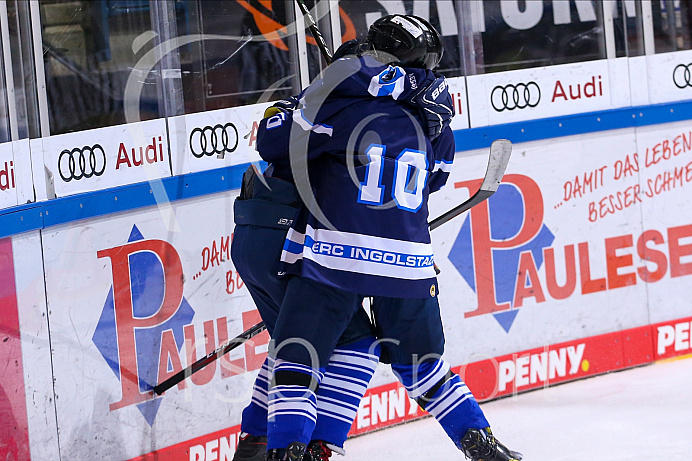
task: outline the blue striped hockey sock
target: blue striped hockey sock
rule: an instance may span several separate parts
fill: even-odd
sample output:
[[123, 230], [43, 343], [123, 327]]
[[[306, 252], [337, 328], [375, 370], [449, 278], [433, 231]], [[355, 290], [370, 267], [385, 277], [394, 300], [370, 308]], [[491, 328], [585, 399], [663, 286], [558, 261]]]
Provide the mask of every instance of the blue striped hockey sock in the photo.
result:
[[393, 364], [392, 368], [406, 388], [410, 397], [418, 402], [431, 414], [435, 417], [447, 434], [460, 449], [460, 440], [470, 428], [485, 428], [490, 426], [472, 393], [458, 375], [450, 372], [450, 365], [442, 359], [411, 365], [401, 365]]
[[256, 436], [262, 436], [267, 434], [268, 391], [270, 378], [274, 364], [274, 359], [268, 356], [265, 361], [254, 383], [251, 400], [250, 404], [242, 411], [241, 431]]
[[348, 433], [356, 416], [360, 402], [375, 371], [379, 359], [380, 349], [379, 344], [375, 343], [376, 339], [373, 337], [364, 339], [352, 344], [335, 349], [325, 370], [324, 377], [317, 392], [317, 423], [311, 440], [322, 440], [338, 447], [342, 447], [347, 438]]
[[275, 363], [271, 388], [268, 395], [268, 420], [267, 425], [268, 449], [283, 449], [293, 442], [309, 443], [316, 423], [317, 415], [316, 395], [314, 391], [320, 383], [323, 377], [323, 372], [307, 366], [277, 359]]

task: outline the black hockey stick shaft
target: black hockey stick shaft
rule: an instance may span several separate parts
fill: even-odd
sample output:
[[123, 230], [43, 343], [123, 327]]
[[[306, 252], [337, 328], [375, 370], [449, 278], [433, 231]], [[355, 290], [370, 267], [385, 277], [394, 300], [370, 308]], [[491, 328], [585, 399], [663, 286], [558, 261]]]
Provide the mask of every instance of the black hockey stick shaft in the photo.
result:
[[470, 198], [461, 204], [429, 222], [429, 229], [433, 230], [476, 205], [482, 202], [493, 195], [494, 191], [488, 191], [480, 189]]
[[315, 40], [320, 51], [327, 65], [330, 65], [332, 61], [332, 53], [328, 48], [324, 38], [318, 28], [309, 10], [303, 0], [296, 0], [300, 10], [304, 17], [308, 27]]
[[160, 383], [153, 387], [155, 394], [160, 395], [177, 384], [227, 353], [241, 345], [258, 334], [266, 330], [266, 326], [264, 322], [260, 322], [222, 345], [214, 351], [208, 354], [204, 357], [198, 360], [186, 368], [176, 373], [172, 376]]
[[464, 202], [429, 222], [429, 229], [433, 230], [457, 216], [487, 199], [492, 196], [499, 186], [511, 155], [512, 145], [510, 141], [505, 139], [498, 139], [493, 142], [490, 149], [490, 154], [486, 174], [479, 190], [472, 196]]

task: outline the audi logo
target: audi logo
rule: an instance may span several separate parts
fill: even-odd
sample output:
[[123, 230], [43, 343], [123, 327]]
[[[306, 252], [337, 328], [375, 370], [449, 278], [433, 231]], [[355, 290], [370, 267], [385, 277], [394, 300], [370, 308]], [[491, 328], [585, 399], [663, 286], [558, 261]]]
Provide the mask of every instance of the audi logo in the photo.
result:
[[541, 96], [540, 88], [537, 83], [533, 82], [526, 83], [510, 84], [503, 86], [498, 85], [492, 90], [491, 97], [491, 103], [493, 107], [497, 112], [501, 112], [505, 110], [523, 109], [529, 107], [533, 108], [539, 104]]
[[80, 148], [75, 148], [70, 150], [66, 149], [61, 152], [58, 159], [58, 171], [60, 176], [64, 182], [77, 181], [83, 178], [88, 178], [101, 176], [104, 172], [106, 167], [106, 154], [103, 148], [99, 143], [91, 147], [87, 146]]
[[692, 63], [688, 64], [680, 64], [675, 67], [673, 74], [673, 79], [674, 83], [678, 88], [682, 89], [688, 87], [692, 87], [692, 75], [691, 71]]
[[198, 127], [192, 130], [189, 141], [191, 153], [194, 157], [199, 158], [216, 154], [221, 158], [227, 153], [231, 153], [235, 151], [238, 146], [239, 140], [237, 129], [233, 123], [227, 123], [224, 125], [218, 124], [214, 126], [205, 126], [203, 129]]

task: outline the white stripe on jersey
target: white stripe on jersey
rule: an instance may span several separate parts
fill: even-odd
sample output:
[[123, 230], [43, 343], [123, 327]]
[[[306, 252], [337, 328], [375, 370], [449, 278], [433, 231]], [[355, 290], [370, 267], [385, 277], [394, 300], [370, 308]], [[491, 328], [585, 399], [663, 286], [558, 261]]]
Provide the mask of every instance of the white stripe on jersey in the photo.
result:
[[252, 401], [262, 408], [267, 409], [268, 407], [268, 393], [270, 369], [273, 368], [274, 363], [274, 359], [268, 356], [263, 364], [253, 385]]
[[[311, 260], [325, 268], [365, 274], [414, 280], [426, 279], [435, 277], [433, 250], [430, 243], [411, 242], [380, 237], [322, 229], [314, 229], [308, 225], [306, 235], [316, 242], [311, 246], [303, 245], [303, 257]], [[282, 260], [286, 261], [282, 252]]]
[[342, 401], [338, 399], [322, 396], [320, 396], [317, 402], [318, 413], [322, 409], [336, 412], [338, 413], [351, 412], [355, 413], [358, 409], [359, 405], [357, 404], [350, 404], [347, 402]]
[[441, 171], [449, 173], [451, 172], [453, 163], [450, 161], [451, 162], [446, 162], [443, 160], [439, 161], [436, 161], [433, 169], [433, 173], [439, 171]]
[[378, 74], [372, 77], [369, 85], [368, 92], [373, 96], [378, 97], [390, 95], [393, 99], [397, 100], [401, 95], [405, 89], [405, 82], [406, 72], [400, 67], [391, 65]]
[[303, 258], [302, 250], [304, 245], [305, 238], [305, 234], [296, 231], [290, 227], [286, 235], [286, 240], [291, 242], [297, 248], [301, 250], [296, 253], [283, 249], [281, 255], [280, 260], [289, 264], [293, 264]]
[[302, 128], [306, 131], [312, 131], [319, 134], [325, 134], [331, 137], [333, 133], [333, 127], [326, 125], [314, 124], [305, 117], [303, 108], [299, 110], [293, 112], [293, 120]]

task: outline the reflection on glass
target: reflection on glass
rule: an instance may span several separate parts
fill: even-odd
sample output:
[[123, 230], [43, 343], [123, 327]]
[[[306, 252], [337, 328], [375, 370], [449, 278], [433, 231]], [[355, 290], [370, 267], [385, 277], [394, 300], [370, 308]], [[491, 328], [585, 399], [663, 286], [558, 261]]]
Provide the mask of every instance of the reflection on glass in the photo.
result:
[[654, 29], [655, 47], [655, 53], [669, 52], [681, 50], [686, 50], [692, 48], [690, 25], [692, 22], [692, 7], [688, 0], [683, 1], [679, 0], [652, 0], [652, 12]]
[[[398, 1], [384, 0], [375, 2], [367, 0], [342, 0], [338, 3], [341, 9], [342, 29], [343, 41], [353, 38], [362, 39], [366, 36], [369, 26], [380, 17], [391, 14], [412, 14], [428, 20], [441, 34], [445, 51], [444, 55], [437, 70], [448, 77], [460, 76], [464, 74], [461, 56], [461, 48], [459, 42], [458, 11], [460, 7], [459, 2], [445, 1], [434, 2], [417, 0], [408, 0]], [[352, 27], [355, 33], [349, 33]]]
[[[123, 108], [127, 80], [138, 60], [154, 45], [152, 40], [140, 48], [133, 47], [136, 38], [152, 28], [148, 0], [99, 0], [81, 1], [59, 0], [40, 0], [43, 52], [46, 78], [51, 134], [57, 134], [125, 123]], [[142, 120], [159, 117], [156, 83], [152, 75], [142, 75], [145, 85], [141, 95], [130, 95], [126, 97], [140, 97], [140, 116]]]
[[40, 137], [40, 126], [38, 104], [36, 75], [32, 54], [31, 23], [29, 11], [29, 2], [22, 0], [5, 0], [7, 11], [9, 43], [4, 42], [5, 52], [10, 51], [12, 63], [11, 69], [6, 69], [7, 73], [11, 71], [14, 88], [14, 101], [17, 117], [17, 139], [35, 138]]
[[7, 92], [7, 88], [6, 84], [4, 62], [1, 58], [3, 54], [3, 43], [0, 43], [0, 144], [11, 140], [10, 123], [8, 108]]
[[530, 1], [508, 0], [489, 0], [482, 3], [483, 9], [481, 29], [483, 48], [483, 62], [477, 64], [477, 73], [497, 72], [522, 68], [537, 67], [601, 59], [605, 59], [605, 50], [601, 3], [594, 0], [581, 0], [576, 2]]
[[[413, 14], [429, 20], [441, 33], [446, 52], [438, 70], [448, 77], [578, 62], [606, 58], [603, 26], [602, 3], [596, 0], [564, 1], [540, 0], [488, 0], [480, 1], [458, 0], [437, 1], [421, 0], [381, 0], [376, 2], [365, 0], [343, 0], [338, 3], [348, 19], [354, 26], [357, 38], [364, 38], [369, 26], [378, 18], [387, 14]], [[638, 47], [636, 52], [640, 53], [641, 33], [634, 24], [621, 23], [620, 27], [629, 27], [620, 34], [627, 34], [629, 48]]]
[[[332, 31], [330, 9], [332, 7], [336, 8], [336, 5], [332, 4], [327, 0], [305, 0], [305, 3], [317, 24], [318, 29], [326, 43], [328, 49], [332, 54], [337, 49], [339, 45], [333, 43], [331, 29]], [[308, 63], [310, 81], [314, 80], [325, 67], [326, 63], [317, 45], [316, 41], [308, 27], [308, 21], [304, 19], [305, 25], [305, 29]], [[351, 38], [342, 38], [341, 43], [356, 37], [351, 24], [350, 28], [344, 20], [349, 21], [342, 8], [339, 8], [341, 14], [340, 23], [337, 27], [341, 30], [345, 29]], [[300, 16], [301, 12], [296, 6], [296, 11]]]
[[190, 7], [185, 16], [178, 14], [178, 34], [204, 34], [205, 38], [180, 49], [185, 105], [185, 112], [189, 113], [256, 103], [260, 101], [281, 99], [299, 91], [297, 84], [297, 63], [290, 50], [295, 48], [295, 37], [288, 35], [287, 22], [289, 2], [285, 0], [228, 0], [210, 1], [198, 0], [188, 2]]
[[629, 57], [640, 56], [644, 54], [643, 24], [642, 19], [641, 0], [631, 1], [618, 0], [612, 3], [612, 14], [613, 20], [616, 50], [616, 57]]

